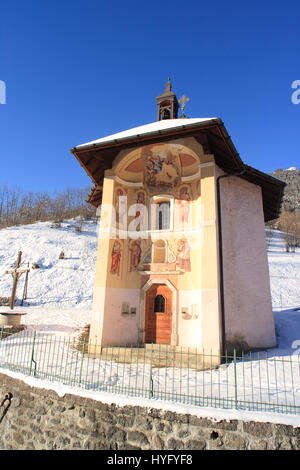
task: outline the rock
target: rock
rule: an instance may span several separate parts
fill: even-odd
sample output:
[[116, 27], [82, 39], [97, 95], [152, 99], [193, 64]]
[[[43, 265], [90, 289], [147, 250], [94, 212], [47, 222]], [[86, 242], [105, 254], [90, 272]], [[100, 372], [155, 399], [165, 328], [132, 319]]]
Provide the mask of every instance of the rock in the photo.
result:
[[142, 429], [149, 430], [151, 430], [153, 427], [152, 420], [143, 416], [138, 415], [135, 420], [135, 422], [136, 426]]
[[270, 423], [250, 422], [243, 422], [243, 430], [244, 432], [256, 437], [271, 437], [273, 433], [272, 429], [272, 425]]
[[18, 445], [22, 445], [24, 444], [24, 440], [23, 435], [19, 432], [15, 432], [13, 435], [13, 441], [15, 441]]
[[10, 304], [10, 298], [8, 297], [0, 297], [0, 306], [9, 306]]
[[230, 449], [236, 449], [241, 450], [245, 449], [245, 440], [241, 435], [234, 433], [226, 433], [224, 437], [223, 436], [223, 441], [226, 448]]
[[249, 445], [249, 449], [252, 450], [266, 450], [267, 448], [267, 441], [262, 439], [254, 439], [256, 440], [251, 440]]
[[152, 448], [155, 450], [162, 450], [164, 449], [164, 445], [163, 441], [160, 437], [159, 435], [155, 434], [152, 440], [153, 444]]
[[181, 440], [173, 439], [175, 438], [170, 438], [167, 443], [167, 446], [168, 450], [184, 450], [185, 447], [183, 442]]
[[148, 445], [149, 443], [148, 439], [144, 433], [137, 431], [129, 431], [127, 437], [129, 442], [130, 441], [136, 442], [139, 444], [144, 445]]
[[206, 447], [206, 442], [205, 440], [191, 439], [186, 442], [185, 450], [204, 450]]

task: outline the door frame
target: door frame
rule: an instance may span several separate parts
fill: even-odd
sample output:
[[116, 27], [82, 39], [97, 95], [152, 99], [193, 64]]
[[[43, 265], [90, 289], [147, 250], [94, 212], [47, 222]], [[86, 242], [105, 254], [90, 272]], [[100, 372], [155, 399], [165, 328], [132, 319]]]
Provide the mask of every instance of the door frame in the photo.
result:
[[162, 285], [166, 285], [172, 292], [172, 324], [171, 341], [171, 345], [177, 346], [178, 340], [178, 324], [177, 317], [178, 319], [177, 304], [177, 294], [178, 296], [177, 290], [169, 280], [156, 278], [154, 279], [149, 279], [141, 289], [140, 311], [141, 313], [140, 317], [139, 334], [139, 344], [145, 344], [145, 326], [146, 304], [146, 294], [150, 287], [157, 284]]

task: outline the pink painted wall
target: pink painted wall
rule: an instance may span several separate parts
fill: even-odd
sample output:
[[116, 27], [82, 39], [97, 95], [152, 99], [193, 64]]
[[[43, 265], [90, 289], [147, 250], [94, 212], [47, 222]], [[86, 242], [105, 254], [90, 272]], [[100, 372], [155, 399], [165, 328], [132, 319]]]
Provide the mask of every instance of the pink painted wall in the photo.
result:
[[[222, 216], [224, 271], [226, 341], [234, 342], [245, 341], [252, 348], [271, 347], [276, 344], [274, 321], [272, 310], [268, 265], [266, 248], [264, 222], [261, 191], [260, 187], [235, 176], [220, 179]], [[222, 175], [221, 170], [217, 172]]]
[[[99, 311], [94, 308], [94, 318], [93, 327], [91, 331], [91, 343], [100, 344], [103, 346], [121, 346], [137, 344], [138, 340], [138, 332], [140, 319], [139, 316], [140, 294], [140, 289], [128, 289], [95, 287], [94, 294], [94, 301], [97, 306]], [[129, 313], [131, 308], [137, 309], [135, 315], [130, 313], [127, 315], [122, 315], [122, 304], [126, 302], [129, 307]], [[96, 324], [97, 316], [99, 321], [98, 325]]]

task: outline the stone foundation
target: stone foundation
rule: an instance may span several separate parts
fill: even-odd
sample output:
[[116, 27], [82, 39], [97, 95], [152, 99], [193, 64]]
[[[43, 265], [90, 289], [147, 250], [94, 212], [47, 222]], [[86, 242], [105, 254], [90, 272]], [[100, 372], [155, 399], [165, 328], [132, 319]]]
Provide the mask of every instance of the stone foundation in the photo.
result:
[[0, 402], [7, 392], [14, 394], [11, 402], [6, 401], [0, 411], [0, 450], [14, 449], [61, 450], [106, 450], [194, 450], [229, 449], [238, 450], [243, 449], [260, 450], [291, 449], [300, 450], [300, 429], [289, 425], [240, 421], [236, 420], [215, 422], [209, 419], [166, 411], [135, 406], [118, 406], [114, 404], [105, 404], [98, 401], [69, 394], [61, 398], [52, 390], [33, 388], [19, 380], [0, 374]]

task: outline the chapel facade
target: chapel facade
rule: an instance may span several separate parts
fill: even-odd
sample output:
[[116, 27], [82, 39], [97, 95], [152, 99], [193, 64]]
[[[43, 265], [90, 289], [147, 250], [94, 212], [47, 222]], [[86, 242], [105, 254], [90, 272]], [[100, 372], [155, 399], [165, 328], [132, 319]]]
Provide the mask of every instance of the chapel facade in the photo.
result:
[[202, 349], [216, 355], [222, 354], [228, 347], [242, 345], [246, 349], [275, 346], [276, 340], [271, 301], [264, 223], [277, 217], [279, 213], [284, 183], [245, 164], [241, 159], [220, 118], [189, 119], [182, 115], [178, 118], [179, 103], [168, 79], [165, 92], [156, 98], [158, 121], [75, 147], [71, 150], [94, 183], [88, 202], [101, 209], [100, 227], [90, 334], [90, 343], [105, 346], [143, 345], [150, 343]]

